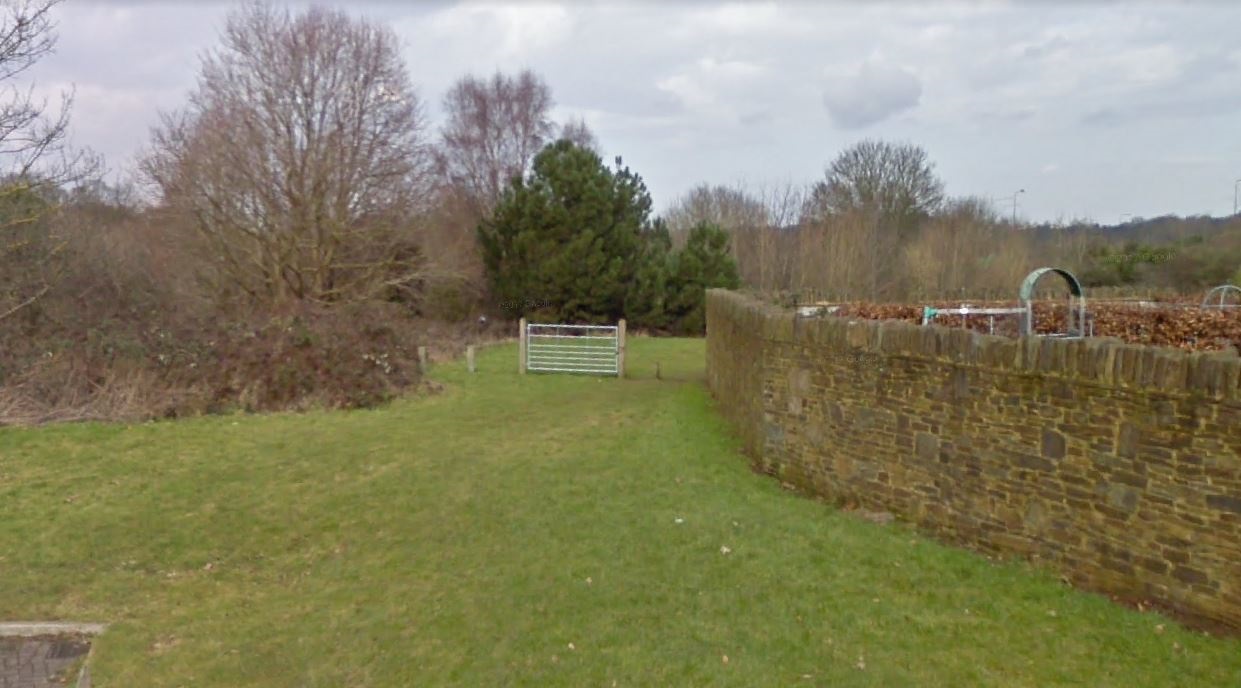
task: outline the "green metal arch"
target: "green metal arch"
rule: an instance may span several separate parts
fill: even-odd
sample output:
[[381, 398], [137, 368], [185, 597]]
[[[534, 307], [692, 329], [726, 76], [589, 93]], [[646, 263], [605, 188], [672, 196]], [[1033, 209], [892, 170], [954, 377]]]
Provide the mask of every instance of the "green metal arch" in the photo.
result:
[[1024, 302], [1031, 301], [1035, 285], [1045, 274], [1054, 273], [1059, 275], [1068, 283], [1072, 296], [1083, 297], [1083, 292], [1080, 283], [1072, 273], [1065, 269], [1052, 267], [1044, 267], [1032, 271], [1024, 280], [1021, 286], [1019, 297]]
[[[1071, 336], [1085, 336], [1085, 297], [1080, 283], [1070, 271], [1061, 268], [1049, 267], [1044, 267], [1035, 270], [1028, 274], [1022, 283], [1019, 293], [1019, 298], [1022, 306], [1025, 310], [1023, 322], [1023, 335], [1030, 335], [1034, 333], [1032, 300], [1036, 283], [1043, 277], [1049, 273], [1054, 273], [1063, 278], [1070, 288], [1070, 298], [1067, 334]], [[1073, 301], [1075, 296], [1077, 300], [1075, 308]], [[1076, 318], [1073, 317], [1076, 309]]]
[[1218, 307], [1222, 308], [1225, 304], [1225, 300], [1228, 294], [1235, 293], [1239, 296], [1239, 302], [1241, 302], [1241, 287], [1230, 284], [1223, 284], [1215, 287], [1208, 291], [1202, 302], [1201, 307], [1206, 308], [1212, 306], [1211, 301], [1217, 293], [1219, 301]]

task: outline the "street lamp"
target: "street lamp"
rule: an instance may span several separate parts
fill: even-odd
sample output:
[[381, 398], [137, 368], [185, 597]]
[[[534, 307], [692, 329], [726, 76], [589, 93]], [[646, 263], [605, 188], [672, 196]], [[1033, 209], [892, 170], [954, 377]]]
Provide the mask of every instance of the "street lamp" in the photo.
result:
[[1238, 214], [1238, 188], [1241, 188], [1241, 179], [1237, 179], [1234, 184], [1234, 216]]
[[1012, 215], [1012, 223], [1016, 226], [1016, 217], [1017, 201], [1018, 195], [1025, 193], [1025, 189], [1020, 189], [1014, 193], [1012, 197], [1013, 204]]

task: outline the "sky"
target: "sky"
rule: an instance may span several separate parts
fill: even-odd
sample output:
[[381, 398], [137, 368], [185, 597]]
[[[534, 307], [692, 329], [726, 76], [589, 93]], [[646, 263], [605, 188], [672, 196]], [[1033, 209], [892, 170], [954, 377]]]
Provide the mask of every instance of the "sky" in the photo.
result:
[[[950, 195], [991, 198], [1003, 212], [1033, 222], [1085, 219], [1107, 224], [1160, 215], [1229, 215], [1241, 166], [1241, 2], [1166, 2], [949, 2], [539, 3], [325, 2], [391, 26], [402, 43], [407, 67], [433, 125], [441, 119], [440, 101], [453, 82], [464, 75], [534, 69], [552, 86], [556, 118], [583, 117], [599, 139], [607, 162], [618, 155], [645, 179], [658, 211], [698, 184], [746, 185], [755, 192], [820, 180], [833, 157], [867, 137], [924, 147]], [[161, 114], [182, 107], [194, 85], [201, 55], [215, 45], [231, 3], [69, 0], [57, 9], [58, 50], [25, 75], [42, 94], [74, 89], [73, 142], [103, 154], [114, 178], [130, 174]]]

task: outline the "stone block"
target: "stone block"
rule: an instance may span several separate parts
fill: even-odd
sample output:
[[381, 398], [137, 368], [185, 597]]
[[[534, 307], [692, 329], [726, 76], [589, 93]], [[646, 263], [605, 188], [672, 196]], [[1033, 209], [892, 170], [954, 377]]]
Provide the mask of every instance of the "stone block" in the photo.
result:
[[1042, 436], [1041, 451], [1043, 456], [1050, 459], [1060, 459], [1064, 458], [1066, 451], [1066, 440], [1065, 436], [1058, 432], [1048, 429], [1044, 429]]
[[1172, 571], [1171, 576], [1183, 582], [1194, 584], [1207, 584], [1210, 578], [1202, 571], [1186, 566], [1176, 566]]
[[788, 373], [788, 382], [790, 391], [794, 394], [800, 396], [808, 396], [811, 391], [811, 374], [809, 370], [804, 368], [791, 368]]
[[924, 432], [918, 432], [915, 436], [915, 452], [918, 458], [927, 461], [933, 461], [938, 457], [939, 449], [939, 439], [935, 435]]
[[1118, 483], [1104, 484], [1101, 490], [1108, 506], [1124, 514], [1131, 514], [1137, 509], [1139, 493], [1137, 489], [1128, 485]]
[[1046, 472], [1051, 472], [1054, 468], [1054, 464], [1050, 461], [1039, 456], [1022, 453], [1015, 456], [1015, 463], [1018, 467], [1030, 470]]
[[1138, 446], [1141, 440], [1141, 431], [1137, 426], [1129, 422], [1123, 422], [1119, 428], [1116, 454], [1121, 457], [1128, 458], [1134, 458], [1137, 454]]
[[1206, 503], [1209, 508], [1241, 514], [1241, 495], [1212, 494], [1206, 497]]

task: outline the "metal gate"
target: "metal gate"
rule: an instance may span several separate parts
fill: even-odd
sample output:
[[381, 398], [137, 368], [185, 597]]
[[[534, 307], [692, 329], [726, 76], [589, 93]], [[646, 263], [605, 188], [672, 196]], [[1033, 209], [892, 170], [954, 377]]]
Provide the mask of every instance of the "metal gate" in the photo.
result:
[[522, 371], [581, 373], [615, 376], [621, 376], [623, 372], [623, 353], [624, 325], [596, 325], [540, 324], [522, 322]]

